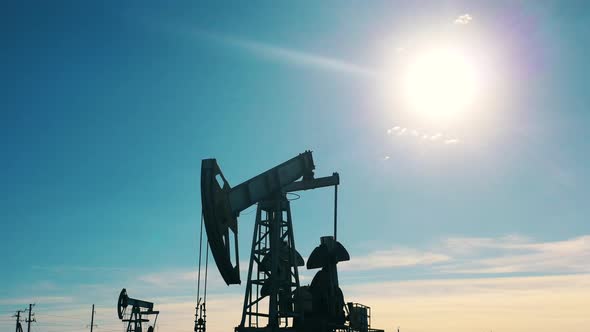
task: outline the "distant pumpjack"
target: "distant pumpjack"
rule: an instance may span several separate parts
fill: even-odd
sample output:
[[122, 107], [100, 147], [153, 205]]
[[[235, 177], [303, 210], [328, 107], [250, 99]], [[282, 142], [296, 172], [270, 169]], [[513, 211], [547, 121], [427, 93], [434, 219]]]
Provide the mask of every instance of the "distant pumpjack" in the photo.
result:
[[[153, 325], [148, 327], [147, 332], [153, 332], [159, 311], [154, 311], [153, 308], [154, 304], [151, 302], [135, 299], [128, 297], [126, 289], [124, 287], [120, 293], [117, 303], [117, 310], [118, 318], [124, 322], [128, 322], [126, 332], [142, 332], [142, 323], [149, 322], [149, 319], [143, 318], [143, 316], [156, 315]], [[128, 318], [125, 318], [126, 314], [126, 308], [129, 306], [133, 307]]]

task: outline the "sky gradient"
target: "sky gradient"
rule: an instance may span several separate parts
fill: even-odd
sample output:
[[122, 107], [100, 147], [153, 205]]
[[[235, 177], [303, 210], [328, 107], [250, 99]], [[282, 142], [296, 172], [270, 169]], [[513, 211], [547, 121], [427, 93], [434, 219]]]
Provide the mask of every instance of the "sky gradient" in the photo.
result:
[[[2, 37], [0, 115], [0, 251], [0, 330], [12, 331], [15, 321], [9, 316], [29, 303], [37, 303], [33, 332], [86, 331], [93, 302], [97, 305], [97, 332], [122, 331], [114, 310], [120, 289], [126, 287], [130, 296], [154, 301], [161, 312], [158, 327], [163, 332], [192, 331], [196, 288], [195, 278], [200, 218], [200, 159], [216, 157], [229, 183], [237, 184], [308, 149], [313, 151], [318, 177], [340, 172], [339, 207], [339, 239], [351, 254], [352, 261], [340, 265], [344, 299], [372, 306], [374, 326], [391, 331], [400, 326], [402, 331], [588, 331], [590, 327], [590, 204], [590, 143], [586, 135], [590, 121], [587, 54], [590, 43], [590, 9], [584, 1], [484, 1], [266, 2], [243, 3], [179, 1], [169, 4], [146, 1], [116, 2], [39, 1], [26, 3], [6, 2], [0, 11]], [[424, 49], [448, 42], [472, 59], [483, 79], [479, 97], [459, 119], [440, 122], [417, 117], [400, 102], [404, 71]], [[304, 258], [332, 228], [332, 189], [305, 192], [292, 205], [296, 243]], [[212, 265], [210, 272], [209, 331], [230, 331], [240, 320], [243, 287], [226, 287]], [[247, 258], [255, 216], [247, 211], [239, 218], [241, 259]], [[313, 276], [304, 270], [304, 284]]]

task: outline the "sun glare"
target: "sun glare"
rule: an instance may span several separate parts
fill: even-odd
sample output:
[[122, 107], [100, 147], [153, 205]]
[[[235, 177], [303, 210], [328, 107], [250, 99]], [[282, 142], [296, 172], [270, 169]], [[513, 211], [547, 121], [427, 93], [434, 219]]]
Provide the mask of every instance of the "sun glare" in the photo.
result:
[[434, 49], [417, 55], [406, 67], [404, 87], [404, 98], [410, 110], [430, 121], [454, 121], [471, 108], [476, 100], [480, 83], [475, 67], [471, 60], [460, 52], [447, 49]]

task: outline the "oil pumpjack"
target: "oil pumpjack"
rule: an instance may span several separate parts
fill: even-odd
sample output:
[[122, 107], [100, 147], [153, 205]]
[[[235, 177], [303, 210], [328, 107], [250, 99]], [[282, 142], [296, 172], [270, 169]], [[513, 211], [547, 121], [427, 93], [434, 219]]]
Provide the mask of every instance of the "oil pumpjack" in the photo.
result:
[[293, 192], [334, 186], [336, 195], [339, 182], [338, 172], [326, 177], [314, 178], [314, 164], [311, 151], [307, 151], [232, 188], [221, 171], [215, 159], [202, 160], [201, 179], [201, 193], [203, 218], [209, 245], [219, 271], [227, 285], [240, 284], [238, 237], [238, 217], [240, 212], [257, 203], [256, 216], [241, 320], [235, 332], [282, 331], [309, 332], [356, 331], [360, 332], [379, 331], [370, 327], [370, 308], [356, 303], [346, 303], [338, 282], [337, 263], [351, 259], [348, 252], [333, 236], [322, 237], [320, 245], [313, 250], [307, 261], [307, 269], [319, 269], [309, 286], [300, 286], [298, 268], [305, 265], [302, 256], [296, 251], [290, 202], [286, 195]]
[[[147, 332], [153, 332], [159, 313], [159, 311], [153, 311], [154, 303], [129, 297], [125, 288], [123, 288], [120, 293], [117, 303], [117, 310], [118, 318], [127, 324], [126, 332], [142, 332], [142, 324], [150, 321], [144, 316], [155, 315], [156, 317], [152, 326], [149, 326]], [[126, 317], [126, 308], [129, 306], [133, 307], [128, 317]]]

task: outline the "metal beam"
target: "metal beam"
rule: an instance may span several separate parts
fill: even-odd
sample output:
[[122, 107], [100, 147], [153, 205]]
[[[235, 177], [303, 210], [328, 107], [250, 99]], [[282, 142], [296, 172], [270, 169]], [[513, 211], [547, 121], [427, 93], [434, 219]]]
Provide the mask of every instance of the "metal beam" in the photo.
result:
[[229, 191], [229, 202], [231, 207], [231, 211], [235, 216], [250, 206], [270, 197], [303, 176], [304, 180], [313, 179], [313, 171], [314, 167], [312, 154], [309, 150], [291, 159], [236, 186]]
[[293, 192], [298, 191], [309, 190], [324, 187], [334, 186], [339, 184], [339, 174], [334, 172], [332, 176], [323, 177], [309, 180], [297, 181], [283, 187], [283, 192]]

